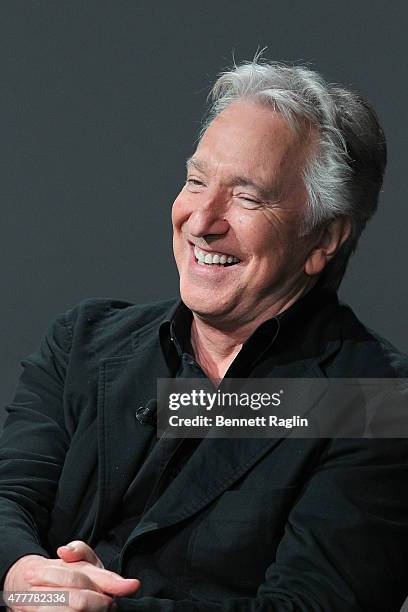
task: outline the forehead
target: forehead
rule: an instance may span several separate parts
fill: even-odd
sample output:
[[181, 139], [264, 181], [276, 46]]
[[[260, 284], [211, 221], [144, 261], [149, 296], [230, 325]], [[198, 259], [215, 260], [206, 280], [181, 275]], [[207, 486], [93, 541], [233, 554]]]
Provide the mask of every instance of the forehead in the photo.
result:
[[249, 173], [263, 180], [285, 176], [300, 175], [304, 165], [306, 151], [304, 130], [297, 134], [281, 114], [256, 102], [239, 100], [232, 103], [212, 121], [203, 136], [192, 159], [196, 167], [208, 172], [240, 172]]

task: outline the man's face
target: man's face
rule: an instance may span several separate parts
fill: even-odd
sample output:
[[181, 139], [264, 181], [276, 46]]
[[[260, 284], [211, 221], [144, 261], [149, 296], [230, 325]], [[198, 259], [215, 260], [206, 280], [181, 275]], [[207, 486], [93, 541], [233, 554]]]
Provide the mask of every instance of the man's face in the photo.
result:
[[194, 313], [210, 321], [237, 324], [245, 324], [257, 318], [268, 318], [286, 306], [310, 280], [304, 272], [304, 266], [312, 247], [311, 237], [299, 238], [299, 224], [305, 212], [306, 194], [302, 179], [302, 173], [308, 148], [293, 132], [280, 114], [249, 101], [236, 101], [214, 119], [205, 133], [188, 165], [186, 183], [174, 203], [172, 215], [174, 233], [173, 244], [175, 257], [180, 276], [180, 290], [183, 301]]

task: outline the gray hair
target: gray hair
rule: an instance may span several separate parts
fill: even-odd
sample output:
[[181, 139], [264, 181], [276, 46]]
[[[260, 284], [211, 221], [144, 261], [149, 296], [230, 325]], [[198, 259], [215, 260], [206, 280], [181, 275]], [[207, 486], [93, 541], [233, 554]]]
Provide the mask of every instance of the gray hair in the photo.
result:
[[368, 102], [355, 92], [329, 84], [317, 73], [305, 66], [290, 66], [275, 62], [270, 63], [260, 59], [259, 55], [251, 62], [246, 62], [222, 73], [215, 83], [210, 93], [211, 105], [202, 129], [202, 134], [214, 118], [230, 104], [239, 99], [251, 99], [271, 108], [282, 115], [295, 132], [299, 132], [305, 122], [317, 130], [318, 143], [303, 170], [303, 178], [308, 196], [308, 211], [301, 228], [301, 234], [309, 233], [322, 224], [327, 223], [339, 216], [347, 216], [351, 219], [352, 233], [322, 274], [325, 286], [337, 288], [343, 276], [349, 259], [367, 222], [376, 210], [386, 164], [386, 144], [384, 134], [374, 110]]

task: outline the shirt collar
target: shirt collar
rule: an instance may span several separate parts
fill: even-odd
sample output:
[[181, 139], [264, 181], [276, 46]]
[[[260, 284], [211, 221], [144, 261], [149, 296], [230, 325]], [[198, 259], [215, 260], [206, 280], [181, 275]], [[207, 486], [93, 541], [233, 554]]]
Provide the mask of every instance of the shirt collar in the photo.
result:
[[[244, 343], [228, 372], [229, 376], [239, 377], [248, 375], [248, 370], [256, 365], [276, 342], [281, 350], [284, 344], [292, 340], [307, 323], [316, 310], [329, 301], [337, 301], [337, 296], [335, 292], [321, 287], [318, 282], [311, 290], [299, 299], [286, 310], [263, 322]], [[183, 354], [193, 354], [190, 337], [192, 313], [181, 300], [170, 311], [167, 318], [160, 326], [160, 338], [163, 354], [171, 372], [175, 371]]]

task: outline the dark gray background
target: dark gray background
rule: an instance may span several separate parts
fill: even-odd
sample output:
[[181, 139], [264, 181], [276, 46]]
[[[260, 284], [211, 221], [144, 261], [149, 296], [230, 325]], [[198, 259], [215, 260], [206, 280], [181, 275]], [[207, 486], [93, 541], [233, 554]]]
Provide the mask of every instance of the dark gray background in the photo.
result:
[[171, 253], [170, 206], [184, 179], [184, 159], [190, 154], [204, 108], [207, 91], [216, 73], [230, 64], [233, 51], [237, 60], [250, 59], [258, 48], [267, 45], [270, 59], [309, 62], [332, 81], [356, 87], [374, 103], [385, 127], [389, 145], [389, 167], [379, 213], [366, 232], [341, 292], [363, 320], [402, 349], [408, 350], [408, 295], [405, 271], [407, 206], [404, 186], [406, 169], [407, 50], [406, 45], [407, 18], [401, 2], [366, 1], [358, 2], [232, 0], [228, 1], [76, 0], [2, 0], [0, 7], [1, 142], [0, 179], [1, 205], [1, 274], [3, 293], [0, 309], [0, 405], [10, 401], [17, 378], [20, 358], [33, 350], [52, 317], [87, 296], [109, 296], [143, 302], [177, 294], [177, 276]]

